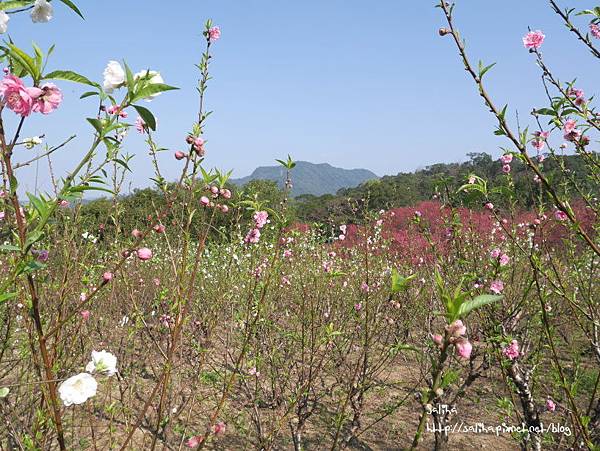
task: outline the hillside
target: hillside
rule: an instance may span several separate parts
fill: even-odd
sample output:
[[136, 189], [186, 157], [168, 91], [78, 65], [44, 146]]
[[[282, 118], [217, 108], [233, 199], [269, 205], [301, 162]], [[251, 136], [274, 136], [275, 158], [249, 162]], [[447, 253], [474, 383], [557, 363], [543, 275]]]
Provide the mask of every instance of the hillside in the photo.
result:
[[[335, 194], [341, 189], [355, 187], [369, 180], [378, 179], [377, 175], [370, 171], [365, 169], [345, 169], [334, 167], [327, 163], [316, 164], [304, 161], [298, 161], [295, 167], [292, 171], [292, 179], [293, 185], [292, 192], [292, 196], [296, 196], [308, 194], [318, 196], [326, 194]], [[263, 166], [255, 169], [252, 174], [246, 177], [230, 180], [235, 185], [242, 186], [253, 180], [271, 180], [276, 182], [282, 188], [285, 180], [285, 169], [280, 166]]]

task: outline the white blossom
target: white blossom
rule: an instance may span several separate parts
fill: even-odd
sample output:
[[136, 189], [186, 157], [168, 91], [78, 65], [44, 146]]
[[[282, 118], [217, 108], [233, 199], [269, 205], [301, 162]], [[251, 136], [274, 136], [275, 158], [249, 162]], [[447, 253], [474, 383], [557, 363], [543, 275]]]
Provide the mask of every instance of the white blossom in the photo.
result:
[[115, 355], [109, 352], [103, 350], [101, 351], [92, 351], [92, 359], [86, 366], [85, 370], [91, 373], [96, 372], [103, 373], [109, 376], [114, 375], [117, 371], [116, 364], [117, 366], [117, 359]]
[[112, 60], [108, 62], [108, 63], [103, 73], [104, 80], [103, 85], [105, 92], [112, 93], [114, 89], [117, 89], [125, 84], [125, 71], [117, 61]]
[[36, 0], [33, 8], [31, 12], [31, 18], [34, 23], [43, 23], [47, 22], [51, 20], [53, 16], [53, 6], [46, 0]]
[[67, 379], [63, 382], [61, 384], [58, 389], [59, 395], [65, 406], [69, 406], [75, 404], [82, 404], [88, 399], [96, 395], [97, 387], [97, 382], [89, 373], [81, 373]]
[[10, 17], [4, 11], [0, 11], [0, 34], [4, 33], [7, 31], [8, 27], [8, 23], [10, 19]]

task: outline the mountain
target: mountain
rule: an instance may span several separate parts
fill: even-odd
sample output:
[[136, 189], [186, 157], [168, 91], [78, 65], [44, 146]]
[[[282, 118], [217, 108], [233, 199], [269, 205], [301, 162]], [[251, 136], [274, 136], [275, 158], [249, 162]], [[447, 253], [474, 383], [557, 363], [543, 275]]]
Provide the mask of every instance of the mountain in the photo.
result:
[[[305, 194], [319, 195], [330, 194], [334, 194], [339, 190], [343, 188], [350, 188], [358, 186], [366, 181], [378, 178], [376, 174], [366, 169], [347, 169], [337, 168], [326, 163], [316, 164], [304, 161], [298, 161], [291, 172], [291, 177], [293, 186], [292, 191], [292, 196], [297, 196]], [[285, 181], [286, 171], [282, 166], [265, 166], [256, 168], [252, 174], [246, 177], [229, 180], [240, 187], [253, 180], [271, 180], [276, 181], [282, 188]]]

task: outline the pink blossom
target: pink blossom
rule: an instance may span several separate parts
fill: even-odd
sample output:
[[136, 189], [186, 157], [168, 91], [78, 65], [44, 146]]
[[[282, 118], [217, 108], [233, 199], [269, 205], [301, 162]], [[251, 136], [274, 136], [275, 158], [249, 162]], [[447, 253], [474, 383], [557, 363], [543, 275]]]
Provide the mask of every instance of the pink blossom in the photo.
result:
[[436, 345], [441, 346], [443, 342], [443, 337], [439, 334], [434, 334], [431, 336], [432, 340]]
[[155, 286], [159, 287], [160, 285], [160, 279], [158, 278], [153, 278], [153, 282]]
[[563, 127], [563, 131], [566, 133], [568, 133], [572, 131], [576, 128], [576, 121], [572, 119], [568, 119], [564, 124]]
[[258, 378], [259, 376], [260, 378], [260, 371], [258, 371], [256, 367], [253, 367], [248, 370], [248, 372], [249, 374]]
[[346, 236], [344, 234], [340, 234], [338, 238], [341, 242], [342, 241], [345, 240]]
[[199, 446], [204, 440], [204, 437], [201, 435], [191, 436], [185, 443], [185, 446], [189, 448], [195, 448]]
[[226, 428], [226, 426], [224, 422], [222, 421], [220, 421], [218, 422], [212, 426], [212, 431], [215, 435], [219, 435], [225, 432]]
[[600, 39], [600, 26], [594, 23], [590, 23], [590, 32], [594, 38], [595, 37], [596, 39]]
[[568, 216], [564, 211], [560, 210], [556, 210], [554, 214], [556, 220], [560, 221], [564, 221], [568, 219]]
[[113, 273], [109, 272], [104, 272], [102, 277], [104, 282], [110, 282], [113, 278]]
[[471, 184], [475, 184], [476, 180], [476, 177], [472, 175], [468, 178], [468, 183]]
[[414, 212], [415, 217], [422, 217], [422, 213], [418, 210]]
[[204, 196], [203, 195], [200, 199], [200, 203], [204, 206], [206, 207], [207, 206], [210, 204], [210, 201], [208, 197]]
[[369, 286], [366, 282], [362, 282], [360, 288], [364, 293], [368, 293], [370, 291], [370, 287]]
[[144, 261], [148, 260], [152, 258], [152, 251], [149, 249], [144, 247], [137, 250], [137, 255], [140, 260]]
[[510, 262], [510, 258], [508, 255], [504, 254], [502, 254], [499, 259], [500, 266], [505, 266]]
[[346, 234], [347, 230], [347, 225], [340, 225], [340, 227], [339, 227], [341, 232], [343, 233], [341, 234]]
[[226, 199], [230, 199], [232, 196], [232, 194], [230, 190], [228, 189], [221, 189], [220, 192], [222, 196]]
[[496, 248], [492, 250], [490, 254], [491, 258], [497, 259], [501, 254], [501, 250], [497, 248]]
[[63, 95], [59, 88], [55, 85], [51, 83], [48, 83], [41, 86], [42, 92], [40, 96], [36, 98], [32, 107], [32, 111], [37, 112], [44, 114], [49, 114], [58, 108], [63, 99]]
[[359, 312], [362, 308], [362, 304], [360, 303], [356, 303], [354, 306], [355, 311]]
[[532, 141], [532, 145], [538, 152], [543, 150], [545, 146], [545, 141], [537, 139], [536, 139]]
[[69, 207], [70, 204], [69, 203], [67, 200], [61, 200], [58, 205], [60, 206], [58, 207], [64, 208]]
[[268, 221], [268, 213], [265, 211], [259, 211], [254, 214], [253, 219], [254, 219], [256, 228], [259, 229], [263, 228], [267, 223]]
[[166, 229], [166, 227], [162, 224], [156, 224], [153, 228], [153, 230], [157, 233], [164, 233]]
[[106, 109], [106, 111], [107, 113], [112, 115], [114, 114], [118, 114], [120, 110], [120, 106], [115, 104], [110, 106]]
[[146, 130], [146, 124], [144, 120], [143, 120], [141, 116], [138, 116], [136, 119], [135, 123], [135, 127], [138, 132], [143, 134]]
[[292, 251], [289, 249], [285, 249], [283, 253], [283, 257], [286, 258], [288, 258], [292, 256]]
[[80, 312], [80, 314], [83, 320], [87, 321], [89, 319], [90, 315], [90, 311], [88, 310], [84, 310]]
[[204, 146], [204, 142], [203, 138], [199, 137], [197, 137], [193, 139], [193, 146], [197, 151], [202, 150], [203, 146]]
[[185, 158], [185, 153], [179, 150], [174, 153], [175, 160], [181, 160]]
[[461, 320], [455, 320], [455, 321], [445, 327], [446, 331], [448, 332], [451, 337], [456, 338], [466, 334], [466, 327]]
[[461, 337], [455, 342], [456, 351], [460, 358], [465, 359], [469, 359], [471, 355], [472, 351], [472, 345], [469, 341], [468, 339]]
[[255, 244], [259, 242], [261, 233], [259, 229], [257, 228], [252, 228], [248, 233], [244, 239], [244, 242], [248, 244], [249, 243]]
[[520, 355], [519, 345], [517, 341], [518, 340], [512, 340], [510, 344], [509, 345], [504, 347], [502, 351], [503, 355], [509, 359], [509, 360], [513, 360], [519, 357]]
[[226, 205], [222, 205], [221, 204], [220, 209], [223, 213], [227, 213], [229, 211], [229, 207]]
[[3, 99], [9, 109], [23, 117], [29, 116], [33, 110], [35, 100], [42, 94], [42, 90], [34, 87], [26, 87], [21, 79], [11, 74], [4, 77], [0, 82], [0, 93], [3, 97]]
[[513, 159], [513, 155], [511, 154], [504, 154], [500, 159], [502, 163], [502, 164], [506, 165], [511, 163]]
[[554, 401], [549, 397], [546, 401], [546, 409], [550, 412], [554, 412], [556, 409], [556, 405]]
[[494, 205], [490, 202], [488, 202], [485, 204], [485, 208], [489, 210], [493, 210], [494, 209]]
[[503, 281], [499, 280], [494, 280], [490, 285], [490, 290], [496, 294], [500, 294], [503, 290], [504, 289], [504, 285]]
[[502, 167], [502, 169], [503, 173], [507, 174], [511, 172], [511, 166], [508, 164], [504, 164]]
[[217, 41], [221, 36], [221, 32], [219, 27], [216, 26], [209, 29], [208, 33], [210, 41], [213, 42]]
[[291, 285], [291, 283], [288, 277], [286, 276], [282, 276], [281, 280], [281, 284], [284, 285]]
[[139, 230], [137, 229], [133, 229], [131, 233], [134, 238], [139, 239], [143, 237], [143, 233]]
[[575, 120], [571, 119], [564, 122], [563, 129], [564, 134], [563, 136], [565, 140], [572, 142], [579, 140], [581, 136], [581, 131], [576, 128], [577, 124]]
[[525, 48], [530, 49], [537, 49], [536, 50], [540, 48], [545, 38], [545, 35], [541, 31], [537, 30], [535, 31], [531, 31], [526, 34], [523, 38], [523, 43]]

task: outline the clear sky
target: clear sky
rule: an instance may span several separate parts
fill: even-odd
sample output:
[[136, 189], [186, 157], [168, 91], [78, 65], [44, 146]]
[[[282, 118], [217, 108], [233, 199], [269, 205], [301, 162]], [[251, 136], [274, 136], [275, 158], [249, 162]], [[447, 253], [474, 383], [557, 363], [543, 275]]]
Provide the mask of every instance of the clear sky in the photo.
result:
[[[481, 103], [458, 58], [449, 37], [439, 37], [436, 30], [445, 23], [433, 0], [287, 0], [179, 0], [174, 2], [153, 0], [78, 0], [85, 21], [55, 1], [55, 17], [49, 24], [32, 24], [27, 13], [11, 17], [8, 33], [19, 46], [27, 49], [32, 40], [43, 48], [57, 44], [48, 69], [71, 69], [99, 82], [108, 59], [125, 60], [135, 72], [146, 68], [160, 71], [166, 82], [182, 89], [164, 94], [149, 104], [159, 121], [157, 139], [160, 145], [175, 150], [183, 147], [185, 137], [197, 113], [196, 63], [202, 47], [201, 28], [208, 17], [221, 27], [222, 37], [213, 47], [212, 76], [207, 97], [208, 108], [215, 111], [206, 124], [207, 166], [234, 170], [234, 176], [248, 175], [256, 166], [273, 164], [273, 160], [291, 154], [294, 159], [328, 163], [345, 168], [367, 168], [381, 175], [413, 170], [436, 162], [465, 161], [467, 152], [484, 151], [498, 156], [505, 141], [493, 135], [494, 122]], [[509, 103], [512, 120], [517, 109], [524, 125], [532, 106], [542, 106], [544, 97], [534, 59], [522, 46], [521, 38], [528, 28], [543, 30], [547, 37], [543, 49], [548, 64], [565, 80], [580, 76], [578, 85], [591, 96], [597, 76], [597, 64], [571, 36], [543, 0], [458, 0], [455, 16], [473, 59], [499, 63], [488, 75], [489, 90], [499, 104]], [[78, 138], [56, 155], [54, 165], [57, 176], [65, 173], [84, 153], [91, 140], [91, 128], [84, 118], [95, 115], [96, 99], [78, 100], [83, 86], [60, 82], [66, 98], [58, 111], [47, 117], [27, 120], [23, 137], [45, 133], [48, 144], [56, 144], [73, 133]], [[130, 186], [148, 186], [151, 167], [142, 139], [132, 130], [126, 149], [135, 155]], [[180, 165], [168, 151], [161, 159], [167, 177], [174, 179]], [[33, 168], [27, 170], [26, 188], [33, 189]], [[570, 4], [579, 8], [594, 6], [594, 2], [579, 0]], [[40, 187], [48, 187], [48, 182], [40, 179]], [[46, 174], [46, 166], [40, 166], [40, 174]]]

